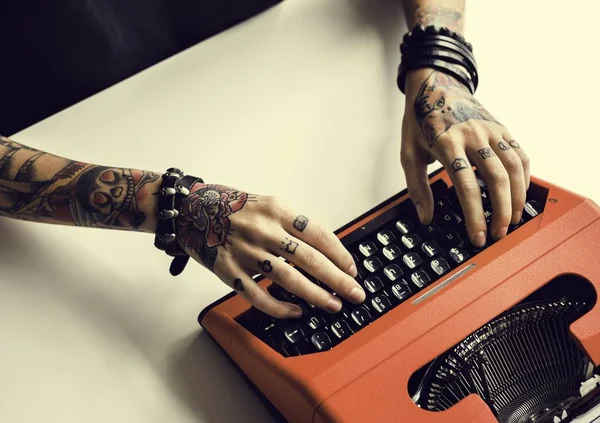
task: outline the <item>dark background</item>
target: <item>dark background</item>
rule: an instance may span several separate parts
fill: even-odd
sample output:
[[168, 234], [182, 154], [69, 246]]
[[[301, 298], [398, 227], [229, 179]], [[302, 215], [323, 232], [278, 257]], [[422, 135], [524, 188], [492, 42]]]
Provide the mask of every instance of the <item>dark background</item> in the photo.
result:
[[7, 136], [19, 131], [130, 76], [261, 12], [283, 0], [5, 0], [0, 3], [0, 134]]

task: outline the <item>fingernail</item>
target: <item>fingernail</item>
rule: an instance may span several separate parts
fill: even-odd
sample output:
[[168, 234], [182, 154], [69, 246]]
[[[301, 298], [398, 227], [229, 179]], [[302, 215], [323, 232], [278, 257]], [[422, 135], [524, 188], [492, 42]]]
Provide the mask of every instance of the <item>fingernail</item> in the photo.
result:
[[294, 306], [290, 306], [292, 307], [289, 307], [289, 311], [290, 317], [295, 318], [300, 318], [303, 314], [302, 309], [298, 307]]
[[500, 239], [505, 236], [506, 233], [508, 228], [506, 227], [501, 227], [495, 232], [495, 236], [493, 237], [497, 240]]
[[485, 232], [481, 231], [475, 235], [473, 242], [476, 247], [482, 247], [484, 246], [486, 241], [486, 237]]
[[328, 302], [326, 306], [327, 310], [333, 313], [336, 313], [340, 311], [342, 307], [342, 304], [340, 300], [331, 298]]
[[353, 263], [350, 268], [348, 272], [351, 276], [355, 278], [357, 275], [357, 268], [355, 264]]
[[351, 300], [356, 303], [361, 303], [365, 300], [366, 296], [364, 290], [358, 287], [355, 287], [350, 291], [349, 296], [350, 300]]

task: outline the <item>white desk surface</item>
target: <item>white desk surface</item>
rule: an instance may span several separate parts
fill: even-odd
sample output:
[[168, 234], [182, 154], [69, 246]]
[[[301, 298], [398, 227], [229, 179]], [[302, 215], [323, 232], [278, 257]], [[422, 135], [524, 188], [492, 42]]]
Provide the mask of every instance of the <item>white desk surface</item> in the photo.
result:
[[[288, 199], [301, 212], [335, 229], [405, 187], [399, 156], [403, 95], [394, 87], [399, 45], [405, 26], [399, 0], [287, 0], [266, 13], [170, 59], [14, 136], [18, 141], [65, 156], [102, 164], [161, 170], [173, 165], [215, 182]], [[229, 291], [227, 287], [200, 266], [191, 265], [178, 279], [168, 276], [168, 258], [153, 248], [151, 235], [90, 229], [47, 226], [3, 219], [0, 230], [0, 422], [122, 423], [272, 422], [266, 410], [195, 321], [200, 310]], [[597, 174], [600, 87], [598, 76], [597, 18], [600, 14], [600, 2], [593, 0], [562, 2], [507, 0], [500, 2], [468, 0], [466, 36], [474, 45], [482, 78], [477, 98], [506, 125], [531, 156], [533, 174], [600, 201]]]

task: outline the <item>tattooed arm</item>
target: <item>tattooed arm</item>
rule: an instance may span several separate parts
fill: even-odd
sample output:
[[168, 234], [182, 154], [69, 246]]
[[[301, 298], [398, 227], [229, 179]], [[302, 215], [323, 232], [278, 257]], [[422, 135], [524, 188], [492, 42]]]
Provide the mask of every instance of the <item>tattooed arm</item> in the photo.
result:
[[[427, 165], [438, 159], [447, 170], [456, 188], [466, 220], [467, 227], [473, 244], [483, 246], [488, 238], [498, 239], [506, 236], [509, 224], [517, 224], [521, 217], [529, 184], [529, 161], [528, 156], [503, 125], [459, 82], [449, 75], [433, 69], [420, 69], [409, 72], [406, 83], [406, 102], [402, 133], [401, 160], [411, 198], [415, 204], [421, 221], [426, 224], [432, 219], [434, 207], [433, 200], [427, 177]], [[465, 0], [404, 0], [404, 6], [407, 23], [410, 29], [417, 24], [443, 26], [460, 33], [464, 30]], [[490, 191], [493, 212], [489, 235], [483, 210], [480, 192], [473, 169], [473, 164], [486, 181]]]
[[155, 219], [157, 203], [152, 193], [156, 192], [160, 183], [158, 174], [145, 171], [93, 165], [60, 157], [19, 144], [4, 137], [0, 137], [0, 215], [24, 220], [80, 226], [144, 231], [153, 232], [157, 224]]
[[[249, 194], [234, 188], [197, 182], [191, 189], [190, 194], [183, 202], [176, 226], [177, 241], [185, 251], [258, 308], [276, 317], [298, 317], [303, 313], [299, 307], [276, 299], [253, 282], [251, 276], [260, 273], [312, 304], [330, 312], [341, 310], [340, 299], [312, 282], [303, 274], [278, 258], [283, 257], [298, 266], [352, 302], [359, 303], [365, 300], [364, 291], [354, 279], [357, 272], [352, 258], [335, 235], [312, 220], [296, 213], [276, 198]], [[161, 179], [159, 174], [141, 170], [99, 166], [67, 159], [25, 146], [0, 136], [0, 216], [40, 222], [90, 227], [155, 232], [158, 201]]]

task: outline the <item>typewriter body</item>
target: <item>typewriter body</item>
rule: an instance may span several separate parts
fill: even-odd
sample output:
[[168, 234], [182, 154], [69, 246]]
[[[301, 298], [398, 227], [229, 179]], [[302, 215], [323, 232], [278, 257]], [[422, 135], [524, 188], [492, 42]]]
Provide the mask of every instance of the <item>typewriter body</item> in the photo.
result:
[[[233, 292], [201, 311], [199, 321], [281, 421], [326, 423], [341, 422], [410, 422], [431, 423], [454, 422], [570, 422], [600, 403], [599, 373], [600, 357], [600, 306], [595, 303], [600, 284], [600, 209], [591, 200], [533, 177], [522, 222], [501, 240], [476, 250], [468, 241], [461, 212], [449, 177], [443, 169], [429, 176], [436, 203], [435, 219], [431, 226], [420, 225], [406, 192], [401, 192], [335, 232], [355, 258], [359, 269], [358, 281], [365, 286], [368, 296], [360, 311], [348, 303], [338, 315], [320, 314], [266, 279], [255, 280], [276, 297], [297, 302], [305, 309], [305, 316], [298, 321], [275, 321], [254, 308]], [[487, 214], [492, 213], [484, 183], [481, 194]]]

